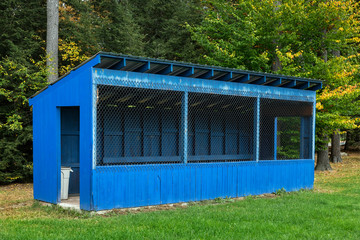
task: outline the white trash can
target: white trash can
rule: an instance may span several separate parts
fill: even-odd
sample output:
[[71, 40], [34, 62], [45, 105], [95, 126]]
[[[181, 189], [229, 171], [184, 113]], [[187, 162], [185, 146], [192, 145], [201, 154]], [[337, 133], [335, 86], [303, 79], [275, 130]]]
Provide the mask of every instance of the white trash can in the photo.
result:
[[61, 199], [68, 199], [69, 181], [70, 176], [70, 172], [74, 172], [73, 171], [70, 167], [61, 167]]

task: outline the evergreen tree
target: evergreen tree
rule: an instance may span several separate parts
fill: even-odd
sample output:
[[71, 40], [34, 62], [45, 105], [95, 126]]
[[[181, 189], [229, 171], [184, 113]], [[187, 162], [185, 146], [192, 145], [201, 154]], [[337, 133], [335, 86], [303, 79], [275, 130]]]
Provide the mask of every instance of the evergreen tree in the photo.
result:
[[190, 33], [186, 30], [185, 25], [186, 23], [195, 24], [200, 21], [201, 12], [198, 8], [200, 4], [200, 0], [151, 0], [149, 1], [135, 0], [130, 2], [132, 3], [134, 10], [134, 16], [136, 16], [136, 22], [140, 25], [142, 34], [145, 35], [144, 42], [145, 42], [144, 53], [146, 56], [176, 60], [193, 61], [198, 61], [199, 51], [200, 49], [196, 43], [191, 40]]
[[[96, 30], [99, 26], [99, 18], [94, 11], [89, 1], [73, 0], [63, 0], [59, 6], [59, 38], [60, 40], [59, 45], [64, 48], [72, 42], [79, 48], [82, 54], [89, 57], [99, 51], [100, 51], [100, 47], [97, 39], [95, 33]], [[64, 64], [61, 60], [60, 65]], [[60, 51], [60, 55], [64, 53]]]
[[[60, 62], [60, 66], [75, 66], [85, 59], [82, 56], [89, 57], [99, 51], [108, 51], [128, 54], [139, 55], [143, 54], [143, 36], [140, 32], [140, 28], [134, 20], [131, 6], [126, 1], [106, 0], [91, 0], [87, 1], [75, 0], [65, 0], [60, 6]], [[63, 56], [68, 54], [63, 50], [69, 50], [75, 47], [80, 57], [72, 58], [72, 62], [68, 57]]]
[[4, 0], [0, 2], [0, 13], [1, 11], [0, 24], [1, 28], [0, 35], [0, 59], [7, 57], [18, 60], [27, 65], [30, 66], [25, 59], [30, 57], [36, 60], [40, 60], [44, 53], [42, 49], [45, 45], [41, 40], [45, 39], [46, 19], [46, 0], [30, 0], [26, 1]]
[[107, 0], [97, 0], [91, 2], [95, 11], [101, 20], [101, 27], [97, 27], [96, 36], [99, 42], [101, 50], [136, 55], [142, 55], [144, 43], [143, 40], [144, 36], [140, 32], [140, 28], [134, 19], [132, 9], [127, 1]]

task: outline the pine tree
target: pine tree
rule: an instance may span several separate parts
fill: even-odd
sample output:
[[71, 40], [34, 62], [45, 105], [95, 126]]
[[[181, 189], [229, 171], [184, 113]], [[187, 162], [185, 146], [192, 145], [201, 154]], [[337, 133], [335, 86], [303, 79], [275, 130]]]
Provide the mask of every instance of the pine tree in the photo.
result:
[[132, 9], [128, 1], [106, 0], [99, 1], [92, 1], [92, 4], [95, 11], [101, 19], [101, 27], [97, 28], [96, 34], [101, 50], [136, 55], [142, 55], [144, 43], [143, 40], [144, 36], [140, 32], [140, 28], [134, 19]]
[[185, 25], [187, 23], [194, 24], [200, 21], [201, 12], [198, 8], [200, 5], [198, 0], [151, 0], [149, 1], [135, 0], [130, 2], [134, 9], [134, 16], [136, 16], [136, 22], [140, 25], [142, 34], [145, 35], [144, 42], [145, 42], [144, 53], [146, 56], [176, 60], [193, 61], [197, 61], [200, 49], [196, 43], [191, 40], [190, 33], [186, 30]]
[[0, 59], [7, 57], [18, 60], [29, 66], [31, 65], [24, 60], [30, 57], [36, 60], [40, 60], [41, 56], [44, 56], [44, 52], [42, 49], [45, 45], [43, 40], [45, 39], [46, 19], [46, 0], [30, 0], [26, 1], [4, 0], [0, 2], [0, 10], [1, 14], [0, 23], [1, 28], [0, 35]]

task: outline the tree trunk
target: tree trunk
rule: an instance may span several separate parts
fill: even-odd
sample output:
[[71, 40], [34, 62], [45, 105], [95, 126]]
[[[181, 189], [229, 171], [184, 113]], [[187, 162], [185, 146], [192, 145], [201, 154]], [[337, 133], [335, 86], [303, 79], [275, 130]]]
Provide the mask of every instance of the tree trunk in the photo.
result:
[[352, 131], [351, 130], [347, 130], [346, 133], [346, 138], [344, 150], [347, 151], [349, 151], [350, 147], [350, 143], [352, 138], [351, 133], [352, 135]]
[[328, 51], [325, 44], [325, 41], [327, 33], [326, 29], [325, 29], [321, 32], [323, 32], [323, 37], [322, 37], [324, 41], [323, 41], [322, 45], [323, 45], [322, 53], [322, 57], [325, 63], [328, 61]]
[[332, 136], [331, 143], [331, 150], [330, 161], [334, 163], [342, 162], [342, 160], [340, 150], [340, 138], [339, 129], [335, 130]]
[[327, 62], [328, 58], [328, 52], [325, 48], [323, 51], [323, 55], [322, 56], [324, 60], [325, 64]]
[[331, 169], [328, 153], [329, 155], [328, 146], [328, 136], [324, 136], [323, 139], [323, 143], [320, 150], [317, 153], [317, 164], [315, 168], [315, 170], [319, 171], [323, 171], [332, 170], [332, 167]]
[[275, 56], [272, 66], [272, 71], [275, 72], [276, 72], [282, 69], [281, 61], [280, 61], [279, 57], [275, 55]]
[[335, 50], [334, 49], [333, 54], [335, 57], [340, 57], [341, 55], [340, 50]]
[[47, 32], [46, 45], [47, 59], [48, 77], [48, 82], [51, 83], [55, 81], [58, 77], [58, 36], [59, 14], [59, 0], [47, 0]]
[[[323, 135], [322, 137], [322, 141], [320, 150], [317, 151], [317, 163], [315, 169], [315, 170], [319, 171], [323, 171], [332, 170], [330, 163], [329, 155], [328, 142], [328, 137], [327, 135]], [[323, 41], [323, 47], [322, 56], [324, 60], [325, 64], [327, 62], [328, 58], [328, 52], [324, 43]], [[323, 31], [323, 39], [325, 39], [327, 33], [325, 29]]]
[[[279, 44], [276, 38], [275, 40], [274, 38], [273, 43], [275, 47], [275, 50], [273, 62], [271, 68], [272, 72], [276, 72], [280, 70], [282, 70], [282, 64], [279, 58], [276, 54], [276, 50], [278, 50], [282, 48], [278, 46]], [[274, 12], [275, 15], [277, 11], [278, 11], [282, 2], [281, 0], [276, 0], [278, 1], [274, 1], [275, 8], [274, 10], [275, 14]], [[279, 39], [281, 34], [280, 32], [279, 32], [278, 31]], [[280, 21], [279, 25], [281, 26], [282, 24]]]

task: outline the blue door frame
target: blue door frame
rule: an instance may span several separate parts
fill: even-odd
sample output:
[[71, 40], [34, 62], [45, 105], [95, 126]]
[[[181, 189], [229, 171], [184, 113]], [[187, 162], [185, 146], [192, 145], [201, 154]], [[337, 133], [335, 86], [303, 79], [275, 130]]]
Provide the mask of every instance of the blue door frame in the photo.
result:
[[80, 186], [79, 181], [80, 177], [79, 154], [80, 156], [79, 150], [80, 140], [79, 142], [80, 132], [80, 124], [79, 107], [60, 107], [61, 122], [61, 166], [71, 167], [72, 171], [70, 174], [69, 185], [69, 194], [80, 194]]

